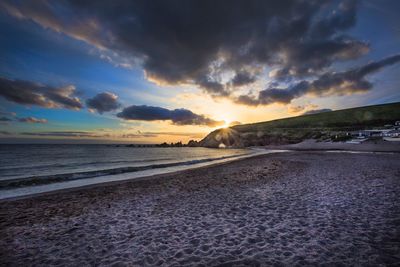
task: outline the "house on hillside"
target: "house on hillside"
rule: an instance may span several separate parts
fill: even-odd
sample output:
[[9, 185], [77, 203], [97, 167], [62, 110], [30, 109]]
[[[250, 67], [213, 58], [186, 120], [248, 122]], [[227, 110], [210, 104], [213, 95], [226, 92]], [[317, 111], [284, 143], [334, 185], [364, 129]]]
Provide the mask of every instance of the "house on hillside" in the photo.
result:
[[393, 125], [384, 125], [384, 128], [378, 129], [374, 129], [355, 131], [347, 133], [347, 135], [352, 135], [353, 139], [349, 141], [350, 143], [354, 142], [356, 143], [360, 143], [374, 137], [381, 137], [385, 140], [390, 141], [400, 141], [400, 121], [396, 121]]
[[387, 132], [385, 136], [392, 137], [400, 137], [400, 129], [396, 130], [392, 130], [388, 132]]
[[400, 121], [396, 121], [393, 128], [395, 130], [400, 130]]
[[362, 130], [358, 132], [358, 137], [368, 137], [366, 138], [373, 137], [384, 137], [389, 132], [393, 130], [391, 129], [377, 129], [375, 130]]
[[385, 137], [382, 138], [386, 141], [393, 141], [400, 142], [400, 129], [395, 129], [397, 130], [393, 130], [387, 133], [386, 133]]

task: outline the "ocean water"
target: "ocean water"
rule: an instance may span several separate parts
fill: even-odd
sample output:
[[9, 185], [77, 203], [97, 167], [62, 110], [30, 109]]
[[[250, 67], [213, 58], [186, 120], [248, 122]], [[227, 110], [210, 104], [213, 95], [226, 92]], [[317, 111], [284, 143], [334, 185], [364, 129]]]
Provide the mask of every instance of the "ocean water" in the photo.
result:
[[195, 147], [172, 148], [143, 148], [109, 145], [0, 145], [0, 199], [31, 194], [112, 181], [124, 180], [193, 168], [249, 156], [266, 151], [250, 149], [215, 149]]
[[168, 173], [200, 167], [216, 163], [221, 163], [237, 159], [249, 157], [256, 155], [281, 152], [286, 152], [286, 150], [246, 149], [216, 149], [196, 147], [173, 147], [167, 148], [145, 147], [131, 147], [111, 145], [0, 145], [0, 199], [4, 199], [20, 197], [60, 190], [80, 187], [103, 183], [114, 182], [146, 177], [154, 175]]
[[224, 149], [190, 148], [186, 147], [180, 148], [159, 148], [153, 147], [147, 148], [106, 145], [0, 145], [0, 184], [6, 181], [39, 178], [43, 180], [50, 179], [54, 177], [60, 177], [60, 179], [70, 179], [85, 178], [125, 172], [132, 172], [148, 168], [162, 168], [172, 165], [191, 165], [206, 160], [210, 161], [227, 157], [233, 157], [249, 153], [249, 151], [244, 149]]

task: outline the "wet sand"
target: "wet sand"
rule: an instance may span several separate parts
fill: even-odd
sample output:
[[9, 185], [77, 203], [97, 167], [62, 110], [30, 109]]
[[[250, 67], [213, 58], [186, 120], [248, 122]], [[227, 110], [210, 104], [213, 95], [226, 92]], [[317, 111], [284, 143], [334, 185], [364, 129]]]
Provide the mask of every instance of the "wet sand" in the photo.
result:
[[293, 266], [298, 265], [359, 266], [400, 265], [400, 154], [359, 154], [316, 152], [291, 152], [260, 156], [215, 166], [158, 176], [154, 178], [51, 194], [18, 200], [0, 202], [0, 265], [5, 266], [228, 266]]

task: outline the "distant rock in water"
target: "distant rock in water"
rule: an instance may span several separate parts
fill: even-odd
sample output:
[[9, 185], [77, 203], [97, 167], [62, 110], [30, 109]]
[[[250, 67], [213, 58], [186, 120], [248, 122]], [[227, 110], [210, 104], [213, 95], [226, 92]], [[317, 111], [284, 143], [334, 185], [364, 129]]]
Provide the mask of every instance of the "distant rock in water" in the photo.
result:
[[200, 143], [194, 140], [190, 140], [187, 145], [189, 147], [196, 147], [201, 146], [198, 144]]
[[160, 144], [156, 144], [155, 147], [183, 147], [187, 145], [182, 144], [182, 142], [180, 141], [176, 143], [171, 143], [169, 144], [165, 142]]

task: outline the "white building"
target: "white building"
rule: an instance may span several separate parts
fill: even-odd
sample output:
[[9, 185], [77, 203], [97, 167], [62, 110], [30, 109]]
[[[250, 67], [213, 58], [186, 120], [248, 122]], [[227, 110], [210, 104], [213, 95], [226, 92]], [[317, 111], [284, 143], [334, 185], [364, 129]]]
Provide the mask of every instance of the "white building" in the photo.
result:
[[394, 130], [391, 129], [379, 129], [375, 130], [363, 130], [359, 131], [358, 137], [384, 137], [389, 132]]
[[400, 130], [392, 130], [387, 133], [386, 134], [385, 136], [392, 137], [400, 137]]

